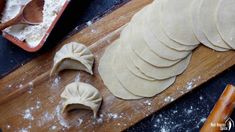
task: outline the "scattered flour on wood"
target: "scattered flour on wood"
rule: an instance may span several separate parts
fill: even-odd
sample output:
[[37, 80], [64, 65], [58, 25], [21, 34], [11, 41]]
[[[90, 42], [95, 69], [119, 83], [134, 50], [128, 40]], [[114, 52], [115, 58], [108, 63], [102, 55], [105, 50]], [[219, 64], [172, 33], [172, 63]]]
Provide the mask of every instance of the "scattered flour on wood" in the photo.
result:
[[168, 97], [164, 98], [164, 101], [167, 102], [173, 102], [174, 100], [174, 98], [170, 96], [166, 96]]
[[87, 23], [86, 21], [87, 26], [91, 26], [93, 22], [92, 21], [88, 21]]
[[80, 82], [80, 73], [78, 73], [75, 78], [75, 82]]
[[94, 33], [98, 32], [94, 29], [91, 29], [92, 34], [93, 33]]
[[31, 109], [26, 109], [23, 114], [23, 118], [27, 120], [34, 120], [34, 116], [33, 118]]
[[23, 88], [23, 85], [21, 84], [20, 83], [19, 88]]
[[152, 101], [151, 100], [148, 100], [144, 101], [144, 104], [148, 106], [151, 106], [152, 105]]
[[9, 129], [12, 127], [9, 125], [7, 125], [6, 128]]
[[53, 80], [52, 85], [53, 88], [58, 88], [59, 86], [59, 85], [61, 78], [60, 76], [55, 76], [57, 77]]
[[69, 124], [64, 118], [61, 114], [62, 114], [61, 107], [59, 104], [55, 109], [56, 113], [56, 116], [61, 126], [66, 127], [64, 128], [69, 128], [70, 127]]
[[51, 125], [51, 130], [54, 130], [58, 127], [54, 125], [52, 127]]
[[29, 84], [29, 88], [28, 93], [31, 94], [32, 94], [33, 90], [33, 82], [32, 81], [27, 84]]
[[188, 82], [187, 83], [185, 87], [187, 90], [190, 90], [194, 87], [196, 87], [196, 84], [195, 83], [199, 81], [201, 78], [201, 76], [197, 76], [199, 77], [193, 79]]

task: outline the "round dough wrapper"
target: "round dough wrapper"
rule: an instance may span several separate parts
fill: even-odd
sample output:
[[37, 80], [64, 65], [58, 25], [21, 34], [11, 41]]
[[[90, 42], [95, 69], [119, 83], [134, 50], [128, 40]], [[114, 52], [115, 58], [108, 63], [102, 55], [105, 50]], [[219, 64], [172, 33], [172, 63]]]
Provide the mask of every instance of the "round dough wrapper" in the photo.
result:
[[115, 75], [113, 70], [112, 69], [112, 63], [113, 57], [115, 53], [116, 47], [117, 49], [118, 44], [116, 42], [118, 41], [114, 41], [113, 44], [106, 48], [105, 52], [104, 53], [99, 62], [98, 70], [101, 77], [104, 83], [111, 93], [115, 96], [119, 98], [127, 100], [138, 99], [142, 98], [142, 97], [134, 95], [124, 88], [118, 80]]
[[234, 49], [235, 49], [235, 1], [233, 0], [220, 0], [218, 6], [216, 13], [217, 11], [217, 20], [216, 22], [219, 32], [223, 39], [224, 40], [226, 41], [228, 45]]
[[202, 22], [199, 17], [200, 15], [200, 11], [201, 5], [203, 0], [194, 0], [192, 5], [191, 8], [191, 14], [192, 14], [191, 16], [193, 24], [193, 30], [197, 38], [201, 43], [210, 48], [217, 51], [227, 51], [228, 49], [223, 48], [213, 45], [207, 38], [202, 29], [202, 25], [201, 21]]
[[151, 97], [161, 92], [170, 86], [174, 83], [176, 77], [173, 77], [165, 80], [157, 81], [159, 80], [152, 81], [146, 80], [138, 77], [131, 73], [124, 64], [125, 63], [123, 58], [120, 56], [116, 55], [114, 58], [112, 66], [115, 74], [118, 79], [124, 87], [125, 88], [129, 91], [135, 95], [146, 97]]
[[162, 12], [160, 15], [163, 29], [168, 36], [170, 38], [173, 40], [182, 44], [189, 45], [197, 45], [200, 43], [197, 39], [193, 31], [192, 26], [191, 16], [190, 9], [191, 5], [193, 1], [191, 0], [166, 0], [162, 1]]
[[[129, 46], [129, 44], [122, 43], [120, 40], [120, 38], [118, 42], [117, 42], [119, 46], [117, 50], [117, 55], [118, 55], [122, 56], [123, 60], [124, 58], [125, 64], [130, 71], [137, 76], [143, 79], [150, 80], [155, 80], [154, 78], [147, 76], [136, 67], [130, 57], [130, 54], [127, 49]], [[133, 52], [132, 50], [131, 52]]]
[[[169, 48], [158, 40], [157, 39], [155, 36], [148, 31], [146, 31], [146, 29], [144, 26], [143, 19], [144, 21], [145, 14], [150, 6], [146, 7], [148, 8], [144, 8], [144, 10], [142, 10], [134, 16], [130, 24], [131, 28], [130, 27], [131, 34], [131, 38], [137, 40], [137, 38], [144, 38], [145, 41], [148, 47], [156, 54], [162, 58], [170, 60], [178, 60], [186, 57], [189, 53], [190, 52], [180, 52]], [[142, 44], [137, 43], [132, 43], [134, 44], [132, 45], [138, 49], [141, 47], [137, 48]]]
[[220, 35], [216, 25], [216, 9], [218, 5], [219, 1], [220, 0], [203, 0], [201, 6], [200, 11], [200, 15], [199, 17], [202, 24], [202, 29], [209, 41], [214, 45], [222, 48], [231, 49], [222, 38]]
[[190, 61], [191, 57], [192, 54], [188, 55], [186, 58], [181, 61], [170, 67], [162, 68], [156, 67], [148, 63], [147, 63], [141, 59], [134, 53], [129, 50], [130, 55], [136, 67], [138, 67], [138, 69], [146, 75], [156, 79], [159, 80], [163, 80], [180, 74], [186, 69]]
[[161, 19], [160, 20], [161, 6], [161, 1], [163, 0], [156, 0], [158, 1], [153, 1], [153, 2], [146, 12], [145, 17], [146, 18], [144, 22], [144, 24], [148, 31], [153, 33], [156, 38], [163, 43], [168, 47], [174, 49], [178, 51], [190, 51], [197, 47], [197, 45], [184, 45], [177, 42], [169, 38], [164, 32], [162, 28]]
[[[177, 60], [175, 61], [169, 60], [162, 58], [154, 53], [146, 44], [146, 43], [143, 39], [141, 35], [141, 37], [137, 37], [133, 39], [132, 38], [130, 34], [131, 30], [131, 24], [129, 23], [126, 29], [122, 31], [120, 39], [122, 40], [122, 43], [126, 43], [130, 44], [131, 49], [142, 59], [147, 62], [155, 66], [160, 67], [169, 67], [175, 64], [181, 60]], [[160, 62], [162, 63], [159, 63]]]

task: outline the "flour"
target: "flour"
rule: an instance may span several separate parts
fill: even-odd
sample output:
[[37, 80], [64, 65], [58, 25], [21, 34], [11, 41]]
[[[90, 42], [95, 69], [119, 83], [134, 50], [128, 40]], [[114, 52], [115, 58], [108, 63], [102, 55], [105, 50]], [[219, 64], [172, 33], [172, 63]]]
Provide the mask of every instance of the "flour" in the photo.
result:
[[166, 102], [173, 102], [174, 100], [174, 98], [170, 96], [168, 96], [163, 100]]
[[26, 109], [23, 114], [23, 118], [27, 120], [34, 120], [34, 117], [32, 115], [31, 109]]
[[86, 21], [87, 26], [91, 26], [92, 25], [92, 21], [88, 21], [87, 23]]
[[145, 100], [147, 101], [144, 101], [144, 104], [148, 106], [151, 106], [152, 104], [153, 103], [149, 100]]
[[[66, 1], [67, 0], [45, 0], [45, 2], [43, 12], [43, 22], [38, 25], [32, 25], [20, 24], [12, 26], [3, 31], [13, 36], [22, 41], [26, 41], [27, 44], [31, 47], [35, 47], [40, 43], [42, 39], [46, 34], [47, 31], [59, 12]], [[20, 11], [22, 6], [27, 4], [30, 0], [7, 0], [6, 7], [4, 10], [2, 20], [1, 18], [1, 22], [5, 22], [15, 17]]]
[[6, 128], [9, 129], [12, 127], [9, 125], [7, 125]]
[[52, 87], [55, 88], [59, 87], [59, 83], [61, 79], [61, 77], [60, 76], [55, 76], [57, 77], [53, 80], [52, 84]]

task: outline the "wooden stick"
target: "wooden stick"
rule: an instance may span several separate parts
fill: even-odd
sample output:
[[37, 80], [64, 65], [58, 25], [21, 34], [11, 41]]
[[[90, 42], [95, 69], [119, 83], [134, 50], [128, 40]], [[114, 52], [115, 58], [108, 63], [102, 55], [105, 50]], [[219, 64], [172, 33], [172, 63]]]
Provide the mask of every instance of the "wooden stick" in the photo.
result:
[[233, 110], [235, 105], [235, 87], [232, 85], [227, 85], [225, 89], [217, 102], [211, 112], [203, 126], [200, 131], [201, 132], [208, 132], [208, 131], [212, 132], [216, 132], [221, 131], [221, 129], [218, 124], [224, 124], [227, 118], [229, 117]]

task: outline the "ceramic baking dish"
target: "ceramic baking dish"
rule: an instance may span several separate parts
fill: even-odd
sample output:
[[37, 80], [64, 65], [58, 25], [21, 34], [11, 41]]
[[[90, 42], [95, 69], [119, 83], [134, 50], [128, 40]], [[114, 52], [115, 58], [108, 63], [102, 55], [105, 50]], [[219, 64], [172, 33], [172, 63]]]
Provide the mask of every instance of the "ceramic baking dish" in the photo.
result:
[[67, 0], [63, 6], [62, 7], [58, 14], [50, 26], [43, 38], [37, 46], [32, 48], [33, 47], [29, 47], [27, 43], [18, 39], [11, 35], [5, 32], [2, 33], [4, 38], [5, 38], [10, 41], [14, 44], [18, 46], [26, 51], [31, 52], [35, 52], [37, 51], [43, 46], [52, 30], [59, 19], [68, 5], [70, 0]]

